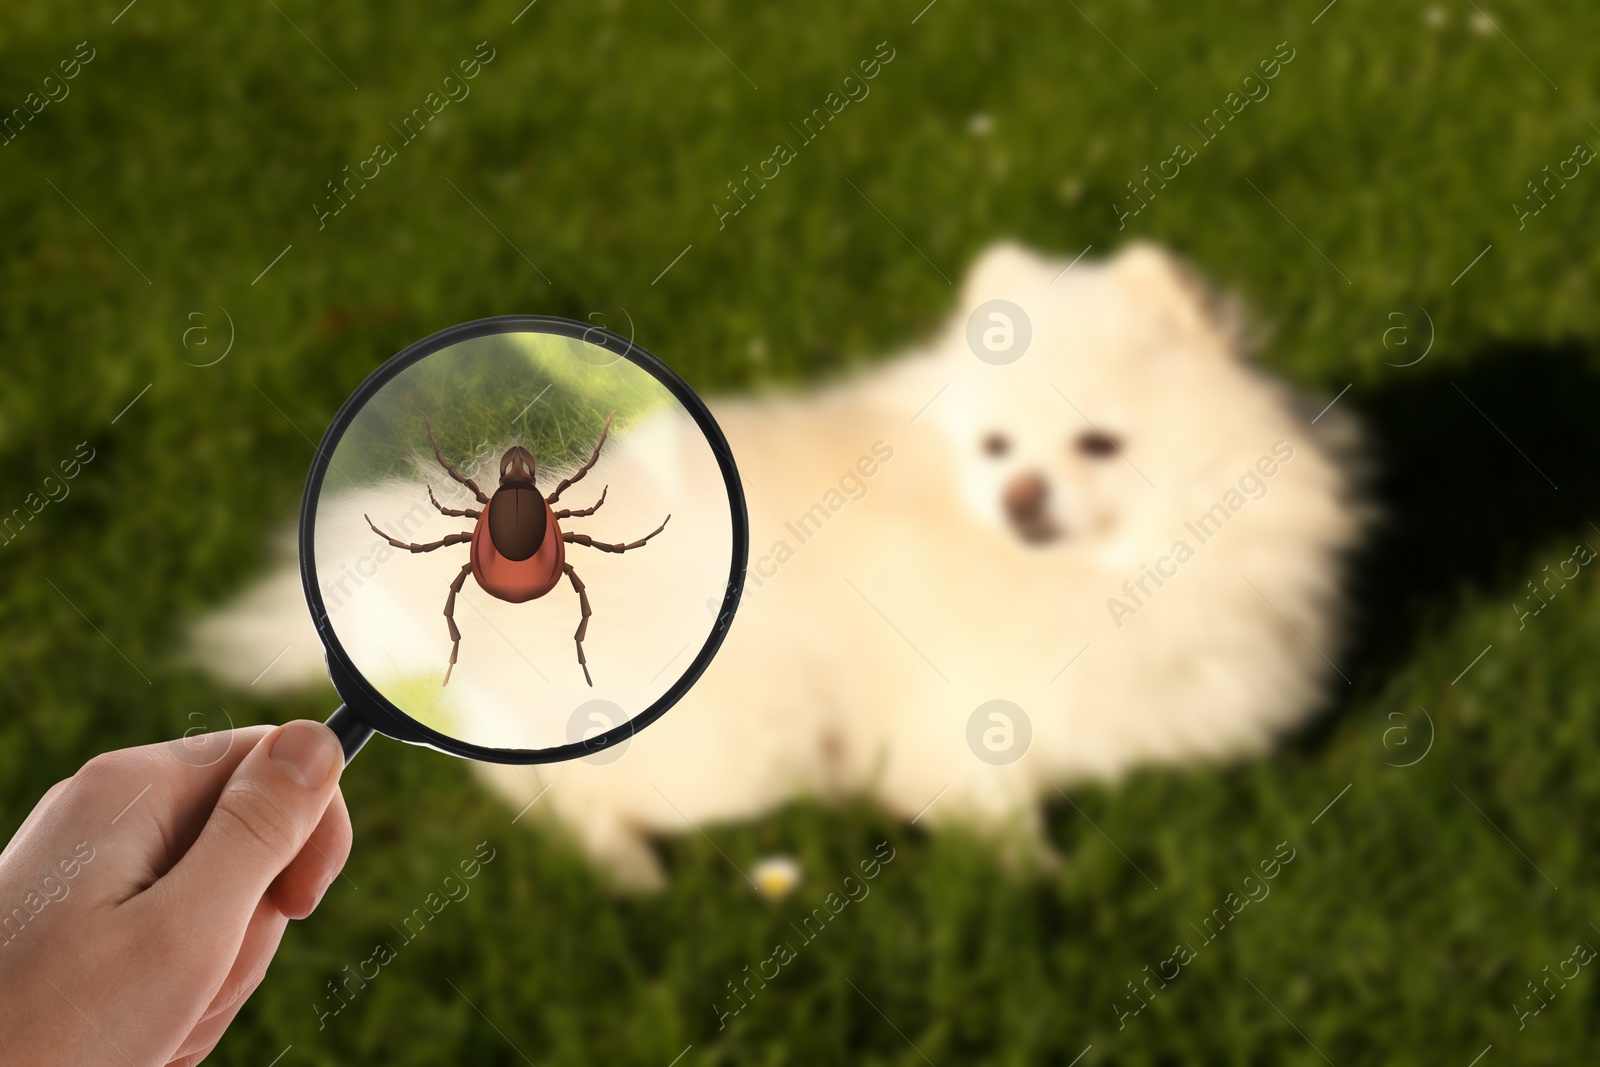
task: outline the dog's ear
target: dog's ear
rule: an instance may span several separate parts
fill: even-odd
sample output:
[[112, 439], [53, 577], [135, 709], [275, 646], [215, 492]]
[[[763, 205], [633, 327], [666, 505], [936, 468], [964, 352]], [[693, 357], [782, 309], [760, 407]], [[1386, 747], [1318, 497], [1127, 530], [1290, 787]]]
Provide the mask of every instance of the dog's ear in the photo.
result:
[[1005, 240], [986, 248], [970, 269], [962, 287], [962, 308], [968, 311], [990, 299], [1003, 298], [1014, 299], [1049, 279], [1051, 273], [1047, 261], [1019, 244]]
[[1133, 306], [1148, 310], [1157, 325], [1173, 335], [1213, 344], [1226, 353], [1240, 353], [1246, 346], [1244, 317], [1236, 301], [1212, 287], [1188, 264], [1153, 244], [1137, 242], [1126, 247], [1110, 263], [1112, 278], [1128, 292]]

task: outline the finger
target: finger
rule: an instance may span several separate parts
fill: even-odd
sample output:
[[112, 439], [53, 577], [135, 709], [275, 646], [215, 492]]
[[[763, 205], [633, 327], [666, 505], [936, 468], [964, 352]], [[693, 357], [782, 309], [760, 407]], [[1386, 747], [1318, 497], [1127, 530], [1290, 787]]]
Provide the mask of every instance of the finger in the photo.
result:
[[270, 900], [263, 898], [252, 915], [233, 965], [198, 1021], [190, 1037], [179, 1050], [179, 1054], [191, 1052], [202, 1046], [195, 1043], [196, 1037], [211, 1021], [223, 1016], [230, 1018], [260, 984], [277, 949], [289, 920], [284, 917]]
[[253, 992], [253, 987], [246, 991], [246, 997], [242, 997], [214, 1016], [205, 1019], [195, 1025], [169, 1063], [168, 1067], [192, 1067], [205, 1061], [221, 1040], [239, 1012], [244, 1007], [248, 993]]
[[275, 904], [283, 916], [296, 920], [305, 918], [313, 911], [330, 885], [343, 868], [351, 850], [353, 835], [347, 807], [341, 793], [336, 790], [321, 820], [301, 851], [274, 881], [268, 891], [267, 899]]
[[[104, 753], [89, 761], [70, 781], [77, 786], [95, 786], [101, 783], [134, 784], [137, 789], [149, 783], [161, 791], [171, 807], [187, 811], [195, 801], [216, 796], [249, 752], [275, 728], [268, 726], [254, 726], [192, 735], [153, 744]], [[108, 818], [117, 814], [129, 798], [105, 797]]]
[[275, 729], [269, 725], [188, 735], [158, 745], [132, 750], [133, 754], [147, 754], [159, 784], [150, 796], [169, 851], [165, 866], [154, 872], [155, 878], [165, 874], [184, 855], [200, 833], [221, 792], [242, 761]]
[[246, 923], [270, 885], [306, 845], [336, 791], [343, 760], [341, 747], [334, 733], [321, 724], [301, 719], [281, 727], [267, 736], [242, 759], [217, 796], [216, 803], [194, 843], [166, 876], [151, 887], [152, 904], [189, 915], [194, 930], [205, 931], [212, 944], [240, 943]]
[[[169, 1062], [169, 1067], [188, 1067], [200, 1064], [208, 1058], [246, 1003], [249, 996], [260, 982], [259, 977], [255, 984], [244, 990], [244, 995], [215, 1014], [207, 1017], [195, 1024]], [[279, 915], [278, 922], [287, 922]]]
[[[129, 836], [122, 832], [117, 843], [107, 842], [139, 858], [139, 866], [151, 869], [139, 879], [144, 886], [166, 871], [193, 839], [204, 819], [190, 826], [184, 816], [198, 809], [209, 812], [223, 785], [247, 753], [272, 728], [263, 726], [209, 733], [156, 744], [107, 752], [93, 758], [70, 778], [56, 784], [47, 793], [6, 848], [6, 857], [24, 848], [38, 834], [69, 826], [116, 826], [120, 832], [142, 825], [155, 828], [154, 834]], [[176, 855], [167, 855], [168, 846], [176, 846]], [[152, 855], [150, 842], [159, 846]]]
[[206, 1060], [215, 1046], [214, 1042], [213, 1045], [199, 1052], [171, 1060], [165, 1067], [197, 1067]]

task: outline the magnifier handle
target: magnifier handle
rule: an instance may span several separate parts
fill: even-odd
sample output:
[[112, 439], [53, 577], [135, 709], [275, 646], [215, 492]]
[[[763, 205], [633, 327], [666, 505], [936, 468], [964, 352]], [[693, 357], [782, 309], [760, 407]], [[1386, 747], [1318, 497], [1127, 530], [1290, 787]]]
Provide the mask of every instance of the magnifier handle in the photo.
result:
[[339, 738], [347, 765], [373, 734], [374, 730], [345, 705], [341, 705], [329, 718], [325, 723]]

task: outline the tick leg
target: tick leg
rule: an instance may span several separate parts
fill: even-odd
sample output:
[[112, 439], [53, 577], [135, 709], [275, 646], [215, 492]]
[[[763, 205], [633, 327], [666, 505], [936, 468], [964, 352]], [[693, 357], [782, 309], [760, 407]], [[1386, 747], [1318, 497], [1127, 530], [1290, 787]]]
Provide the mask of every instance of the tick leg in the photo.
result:
[[612, 418], [615, 414], [614, 409], [607, 417], [601, 435], [589, 460], [580, 467], [573, 475], [559, 482], [551, 495], [547, 498], [546, 502], [553, 505], [559, 498], [562, 492], [584, 477], [597, 461], [608, 433]]
[[375, 526], [369, 516], [364, 515], [373, 531], [394, 547], [408, 550], [414, 553], [427, 552], [450, 545], [469, 542], [472, 540], [472, 532], [467, 532], [449, 535], [440, 540], [425, 544], [419, 544], [403, 542], [392, 537]]
[[592, 687], [592, 679], [587, 668], [583, 645], [587, 625], [592, 613], [584, 583], [580, 580], [571, 564], [563, 564], [563, 570], [570, 580], [579, 598], [582, 618], [574, 634], [578, 661], [583, 671], [587, 683]]
[[446, 673], [442, 685], [447, 685], [456, 662], [459, 648], [460, 634], [453, 617], [456, 598], [472, 568], [470, 562], [463, 566], [449, 588], [449, 593], [443, 613], [446, 618], [452, 642], [452, 650]]
[[571, 517], [586, 517], [591, 516], [603, 505], [609, 486], [605, 486], [596, 504], [587, 509], [579, 510], [562, 510], [555, 512], [555, 518], [560, 519]]
[[602, 551], [612, 553], [620, 553], [638, 548], [644, 545], [655, 536], [661, 533], [670, 518], [670, 513], [659, 527], [641, 539], [628, 543], [603, 543], [594, 541], [589, 535], [578, 533], [567, 532], [562, 535], [564, 541], [589, 547]]
[[428, 494], [432, 503], [441, 514], [454, 517], [467, 517], [475, 519], [480, 518], [481, 512], [474, 510], [461, 510], [446, 508], [438, 502], [429, 485]]
[[444, 458], [431, 429], [431, 425], [425, 412], [420, 412], [423, 416], [428, 435], [435, 452], [438, 462], [448, 472], [452, 478], [472, 491], [480, 503], [486, 504], [490, 501], [474, 480], [464, 476]]

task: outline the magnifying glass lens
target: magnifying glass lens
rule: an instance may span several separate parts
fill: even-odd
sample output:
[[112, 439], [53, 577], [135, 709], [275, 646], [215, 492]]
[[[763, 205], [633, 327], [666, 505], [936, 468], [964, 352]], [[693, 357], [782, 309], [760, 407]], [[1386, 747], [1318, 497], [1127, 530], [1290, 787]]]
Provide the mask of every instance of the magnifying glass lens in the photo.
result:
[[616, 336], [558, 320], [533, 320], [523, 329], [490, 319], [483, 329], [391, 362], [347, 404], [319, 455], [320, 483], [308, 489], [303, 539], [308, 595], [338, 680], [341, 667], [359, 679], [361, 690], [429, 743], [463, 755], [520, 762], [567, 758], [619, 744], [678, 698], [716, 650], [744, 561], [742, 496], [726, 446], [703, 406], [661, 363]]

